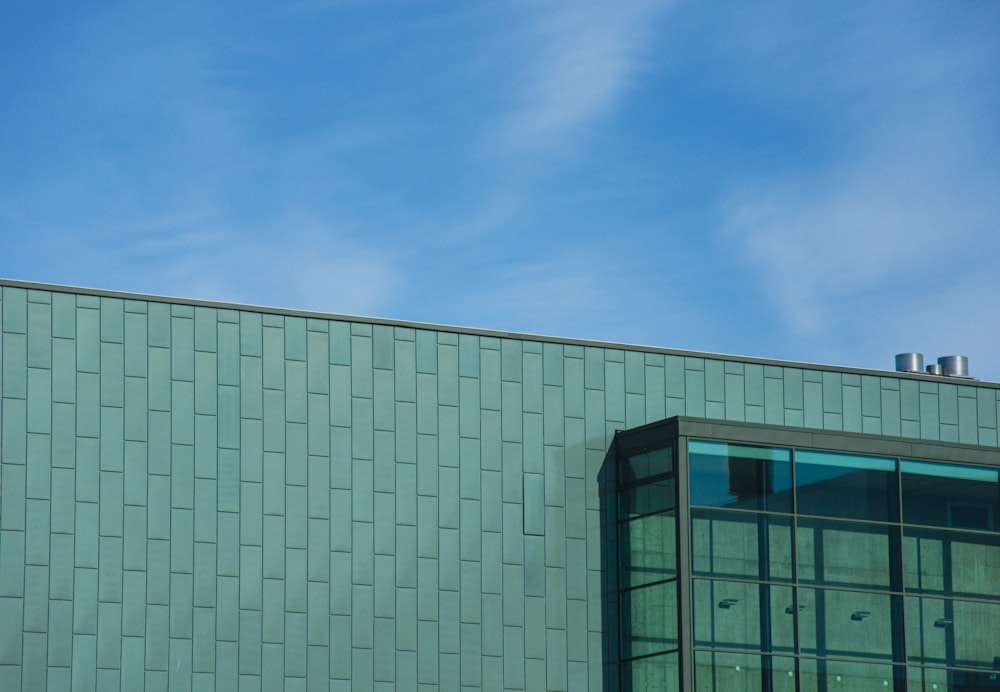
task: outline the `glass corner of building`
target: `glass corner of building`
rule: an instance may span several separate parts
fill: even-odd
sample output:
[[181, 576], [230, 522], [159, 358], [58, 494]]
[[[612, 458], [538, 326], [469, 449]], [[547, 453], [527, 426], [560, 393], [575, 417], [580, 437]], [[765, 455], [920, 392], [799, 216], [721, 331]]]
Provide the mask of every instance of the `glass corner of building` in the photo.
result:
[[619, 446], [616, 461], [617, 491], [616, 523], [618, 552], [618, 593], [620, 626], [619, 653], [622, 688], [626, 690], [679, 690], [679, 630], [677, 536], [677, 479], [676, 446], [663, 440], [633, 448], [627, 444]]
[[616, 511], [620, 665], [622, 689], [769, 690], [1000, 690], [1000, 581], [1000, 462], [984, 452], [982, 465], [933, 458], [941, 448], [899, 442], [900, 455], [885, 454], [892, 447], [879, 437], [878, 454], [865, 454], [857, 436], [846, 438], [840, 450], [836, 436], [825, 435], [822, 450], [803, 432], [800, 445], [783, 429], [773, 436], [783, 444], [763, 445], [770, 429], [712, 424], [687, 435], [684, 426], [663, 427], [661, 437], [625, 432], [616, 439]]

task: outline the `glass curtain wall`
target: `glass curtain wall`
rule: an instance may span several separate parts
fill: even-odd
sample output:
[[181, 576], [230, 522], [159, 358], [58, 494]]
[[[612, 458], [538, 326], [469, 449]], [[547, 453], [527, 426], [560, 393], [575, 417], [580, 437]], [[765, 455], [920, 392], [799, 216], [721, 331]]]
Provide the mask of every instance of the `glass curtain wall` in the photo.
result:
[[790, 450], [713, 442], [689, 441], [690, 469], [692, 593], [696, 689], [736, 691], [769, 689], [794, 690], [796, 641], [793, 614], [795, 607], [792, 528], [792, 459]]
[[782, 690], [1000, 690], [1000, 537], [995, 530], [1000, 508], [1000, 486], [997, 469], [892, 458], [693, 440], [688, 442], [690, 504], [694, 671], [697, 691]]
[[618, 486], [619, 596], [621, 627], [622, 680], [624, 689], [645, 690], [679, 690], [678, 657], [677, 477], [673, 447], [665, 447], [625, 457], [618, 465]]

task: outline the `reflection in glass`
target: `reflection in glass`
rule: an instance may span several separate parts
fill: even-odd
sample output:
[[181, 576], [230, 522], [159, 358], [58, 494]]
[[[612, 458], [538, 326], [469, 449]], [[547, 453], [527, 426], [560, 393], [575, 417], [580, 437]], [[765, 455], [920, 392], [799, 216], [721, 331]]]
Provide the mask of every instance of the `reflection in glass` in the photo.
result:
[[[1000, 469], [850, 454], [689, 440], [691, 608], [696, 690], [869, 690], [910, 689], [969, 691], [1000, 688]], [[677, 688], [677, 525], [677, 467], [671, 450], [658, 450], [623, 461], [620, 473], [619, 532], [625, 660], [623, 677], [632, 689]]]
[[[792, 580], [791, 529], [790, 517], [742, 512], [693, 509], [692, 514], [692, 565], [694, 574], [752, 578], [764, 580], [787, 581]], [[764, 543], [762, 536], [768, 537]]]
[[621, 581], [621, 588], [627, 588], [676, 577], [676, 512], [668, 512], [654, 515], [649, 515], [620, 524], [620, 539], [619, 552], [622, 560]]
[[883, 692], [894, 688], [894, 675], [899, 675], [902, 679], [902, 670], [896, 670], [890, 665], [862, 662], [827, 660], [820, 660], [804, 658], [800, 662], [801, 688], [802, 692], [817, 692], [821, 690], [851, 692]]
[[988, 531], [996, 531], [997, 516], [1000, 512], [1000, 470], [974, 466], [945, 464], [902, 460], [900, 465], [902, 493], [903, 519], [905, 523]]
[[875, 521], [896, 521], [898, 516], [898, 506], [896, 498], [896, 463], [894, 459], [801, 450], [796, 452], [795, 464], [798, 510], [799, 514], [861, 519]]
[[795, 653], [795, 628], [798, 610], [794, 602], [792, 587], [771, 585], [768, 589], [768, 594], [770, 617], [770, 636], [769, 649], [775, 652]]
[[695, 440], [689, 442], [691, 504], [695, 505], [784, 512], [792, 512], [791, 491], [791, 450]]
[[952, 675], [951, 671], [937, 668], [926, 668], [910, 665], [907, 669], [907, 689], [911, 692], [945, 692], [962, 688], [949, 687], [949, 680]]
[[619, 467], [620, 471], [619, 482], [624, 485], [662, 474], [672, 473], [673, 469], [673, 451], [671, 447], [665, 447], [628, 457], [622, 460]]
[[631, 658], [677, 649], [677, 581], [671, 581], [622, 592], [622, 658]]
[[800, 646], [802, 652], [822, 656], [835, 656], [891, 659], [893, 638], [891, 599], [898, 597], [875, 593], [800, 588], [798, 593]]
[[799, 581], [828, 585], [889, 588], [891, 579], [889, 530], [899, 531], [884, 525], [814, 519], [798, 519], [796, 536], [798, 573]]
[[662, 690], [666, 692], [674, 692], [680, 690], [678, 656], [677, 652], [633, 660], [623, 664], [623, 674], [624, 690]]
[[911, 661], [927, 664], [993, 669], [1000, 654], [1000, 604], [928, 598], [907, 597], [905, 606], [907, 658]]
[[1000, 535], [935, 529], [903, 527], [903, 562], [905, 583], [908, 591], [950, 596], [960, 596], [978, 598], [1000, 599]]
[[696, 579], [693, 583], [695, 646], [709, 646], [725, 648], [794, 653], [795, 612], [792, 587], [741, 582], [715, 581]]
[[774, 692], [796, 692], [796, 660], [790, 657], [774, 656], [770, 658], [772, 690]]
[[776, 692], [795, 692], [795, 662], [793, 658], [779, 657], [763, 657], [759, 655], [725, 652], [695, 651], [695, 688], [697, 692], [758, 692], [763, 689], [770, 689]]
[[761, 650], [760, 592], [761, 586], [753, 583], [700, 580], [694, 580], [693, 596], [694, 606], [695, 646], [716, 646], [731, 648]]
[[624, 519], [647, 514], [665, 511], [676, 507], [676, 482], [673, 477], [669, 477], [628, 489], [619, 491], [619, 518]]

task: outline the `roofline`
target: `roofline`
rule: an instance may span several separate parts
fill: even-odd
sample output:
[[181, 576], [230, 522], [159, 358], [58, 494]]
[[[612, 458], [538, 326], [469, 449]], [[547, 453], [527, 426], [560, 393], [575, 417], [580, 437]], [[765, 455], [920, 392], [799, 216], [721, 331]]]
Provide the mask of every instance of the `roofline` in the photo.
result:
[[737, 421], [730, 421], [688, 416], [675, 416], [625, 430], [616, 430], [616, 444], [628, 455], [662, 446], [663, 440], [675, 437], [686, 437], [758, 445], [805, 448], [834, 452], [896, 457], [907, 459], [972, 464], [995, 469], [1000, 468], [1000, 448], [986, 445], [902, 437], [865, 433]]
[[685, 357], [702, 358], [778, 367], [794, 368], [942, 383], [1000, 389], [1000, 383], [970, 379], [945, 377], [921, 373], [908, 373], [889, 370], [832, 365], [652, 346], [544, 335], [403, 320], [256, 305], [129, 292], [11, 279], [0, 277], [0, 286], [25, 289], [174, 304], [321, 319], [451, 333], [619, 350]]

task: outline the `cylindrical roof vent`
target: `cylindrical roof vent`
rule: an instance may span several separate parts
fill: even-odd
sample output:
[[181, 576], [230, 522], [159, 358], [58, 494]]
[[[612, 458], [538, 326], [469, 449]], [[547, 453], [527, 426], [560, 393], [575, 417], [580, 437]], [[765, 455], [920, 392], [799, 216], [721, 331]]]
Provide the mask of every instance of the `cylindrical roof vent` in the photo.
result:
[[965, 356], [957, 356], [944, 356], [938, 358], [938, 363], [941, 367], [943, 374], [950, 377], [968, 378], [968, 358]]
[[923, 354], [919, 353], [903, 353], [895, 355], [895, 369], [897, 372], [920, 373], [924, 371], [923, 358]]
[[943, 371], [942, 366], [938, 363], [927, 365], [926, 370], [928, 374], [935, 375], [942, 375]]

